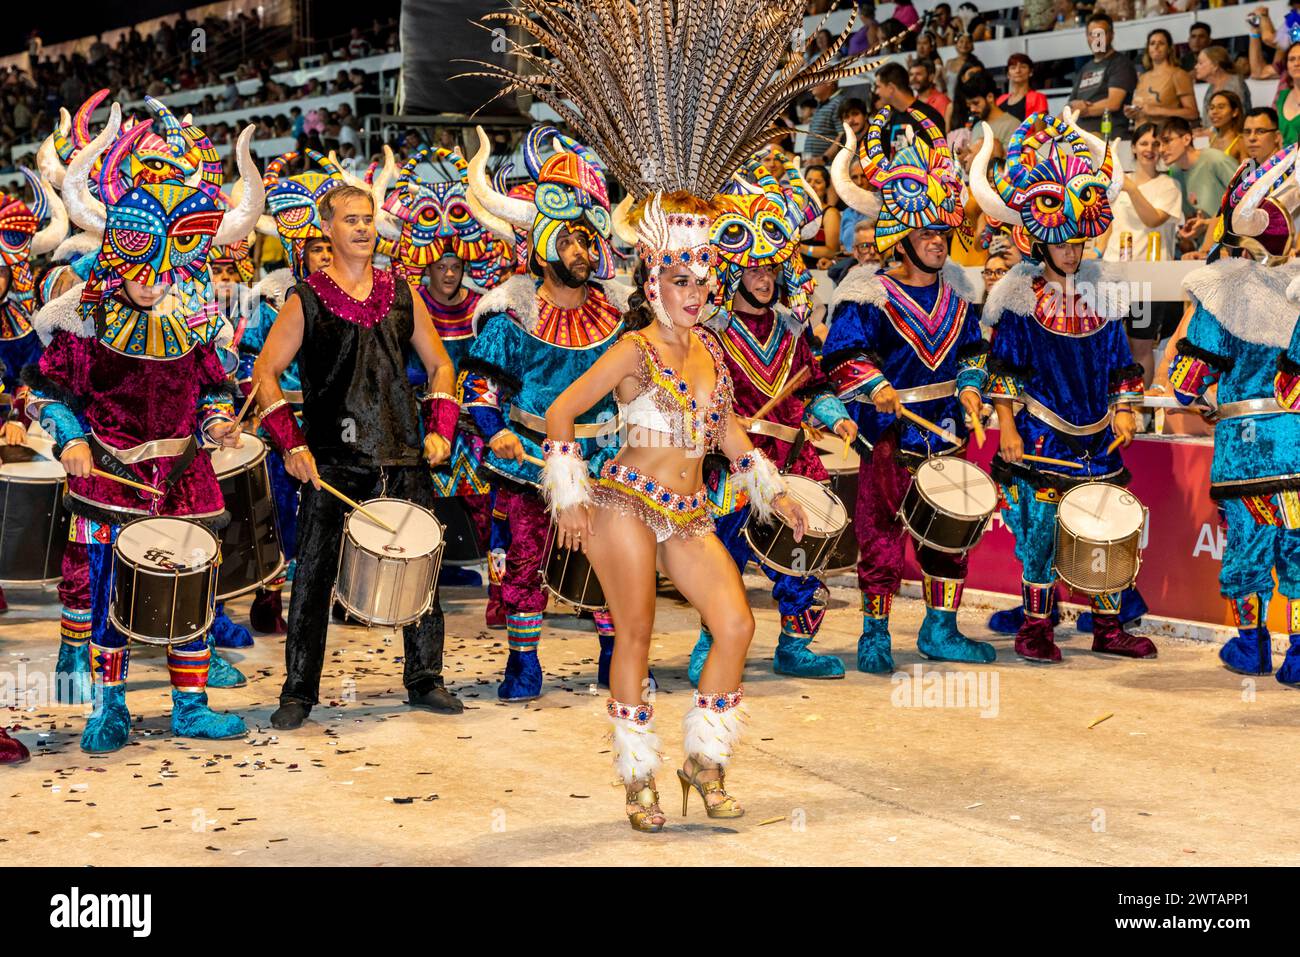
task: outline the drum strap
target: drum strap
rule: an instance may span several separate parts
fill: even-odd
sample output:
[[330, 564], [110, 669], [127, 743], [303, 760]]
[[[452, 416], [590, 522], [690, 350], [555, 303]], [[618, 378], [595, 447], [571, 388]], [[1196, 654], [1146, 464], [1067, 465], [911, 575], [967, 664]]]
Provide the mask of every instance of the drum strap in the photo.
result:
[[783, 472], [788, 471], [798, 459], [806, 439], [806, 434], [801, 427], [797, 433], [781, 468]]
[[[115, 456], [111, 450], [100, 442], [92, 433], [86, 437], [96, 466], [120, 478], [136, 481], [140, 478]], [[198, 450], [197, 444], [192, 435], [186, 442], [183, 450], [179, 452], [168, 473], [159, 487], [165, 490], [175, 483], [194, 460]]]

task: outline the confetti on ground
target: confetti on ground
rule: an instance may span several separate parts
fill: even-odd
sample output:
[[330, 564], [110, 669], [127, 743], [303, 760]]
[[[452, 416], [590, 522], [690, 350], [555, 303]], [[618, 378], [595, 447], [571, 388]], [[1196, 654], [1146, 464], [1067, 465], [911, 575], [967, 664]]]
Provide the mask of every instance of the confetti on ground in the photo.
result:
[[786, 820], [786, 816], [780, 816], [767, 819], [760, 822], [758, 826], [764, 826]]
[[1088, 727], [1090, 730], [1103, 722], [1113, 717], [1113, 713], [1108, 713], [1093, 721]]
[[975, 809], [983, 806], [983, 802], [978, 802], [966, 806], [966, 810]]

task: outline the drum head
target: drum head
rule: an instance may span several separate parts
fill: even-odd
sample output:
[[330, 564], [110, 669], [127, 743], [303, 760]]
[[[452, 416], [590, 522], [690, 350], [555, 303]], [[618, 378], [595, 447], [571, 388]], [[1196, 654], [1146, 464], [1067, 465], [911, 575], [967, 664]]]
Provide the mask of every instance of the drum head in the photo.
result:
[[204, 527], [196, 522], [175, 518], [160, 517], [134, 521], [123, 527], [116, 540], [116, 550], [131, 563], [145, 569], [155, 568], [161, 570], [192, 569], [212, 564], [217, 558], [219, 547], [217, 538]]
[[28, 461], [11, 461], [0, 465], [0, 478], [7, 480], [29, 481], [36, 482], [59, 482], [65, 477], [65, 470], [59, 462], [47, 459], [34, 458]]
[[792, 498], [802, 505], [807, 517], [807, 527], [809, 531], [822, 537], [828, 537], [844, 528], [848, 522], [848, 515], [845, 505], [824, 485], [804, 476], [786, 475], [785, 479], [788, 491]]
[[1116, 541], [1127, 537], [1140, 530], [1145, 519], [1142, 505], [1132, 493], [1117, 485], [1097, 482], [1078, 486], [1070, 490], [1061, 498], [1058, 511], [1058, 522], [1077, 537], [1087, 541]]
[[845, 446], [843, 439], [836, 435], [828, 434], [812, 442], [817, 449], [823, 465], [830, 473], [834, 474], [849, 471], [856, 473], [859, 469], [860, 455], [853, 446], [849, 445], [847, 458], [844, 454]]
[[266, 454], [266, 444], [258, 437], [247, 433], [242, 436], [242, 445], [238, 448], [218, 448], [211, 451], [211, 459], [214, 470], [218, 477], [223, 477], [246, 469]]
[[396, 535], [377, 525], [360, 512], [352, 511], [346, 519], [346, 530], [363, 549], [381, 557], [408, 559], [430, 555], [443, 543], [442, 527], [432, 512], [410, 502], [398, 499], [380, 498], [361, 503], [366, 509], [396, 530]]
[[914, 479], [926, 500], [949, 515], [961, 517], [977, 518], [991, 514], [996, 507], [997, 499], [996, 487], [991, 478], [975, 464], [958, 457], [929, 458], [919, 466]]

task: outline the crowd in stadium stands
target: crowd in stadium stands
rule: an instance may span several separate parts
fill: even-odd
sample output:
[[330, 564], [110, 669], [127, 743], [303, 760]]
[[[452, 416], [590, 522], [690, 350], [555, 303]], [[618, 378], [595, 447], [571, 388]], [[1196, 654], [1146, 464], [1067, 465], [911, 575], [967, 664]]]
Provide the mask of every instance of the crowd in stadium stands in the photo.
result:
[[[804, 248], [807, 262], [838, 274], [863, 255], [859, 217], [836, 197], [826, 171], [840, 146], [844, 122], [861, 136], [870, 115], [884, 105], [895, 110], [886, 138], [892, 142], [904, 127], [917, 125], [910, 115], [917, 111], [946, 131], [955, 155], [968, 170], [986, 122], [993, 131], [998, 155], [1025, 117], [1049, 109], [1044, 89], [1070, 90], [1064, 98], [1080, 114], [1082, 127], [1128, 141], [1134, 166], [1115, 208], [1115, 226], [1090, 251], [1101, 258], [1204, 258], [1225, 187], [1241, 162], [1260, 161], [1300, 138], [1300, 0], [1293, 0], [1286, 24], [1274, 24], [1266, 8], [1242, 5], [1243, 35], [1216, 41], [1208, 24], [1196, 21], [1180, 39], [1157, 25], [1150, 31], [1145, 49], [1131, 54], [1113, 50], [1114, 22], [1196, 9], [1196, 0], [1097, 0], [1092, 7], [1066, 0], [1026, 0], [1015, 13], [979, 13], [971, 3], [936, 5], [922, 31], [905, 32], [922, 18], [910, 0], [902, 0], [888, 19], [877, 21], [873, 6], [860, 6], [854, 33], [838, 56], [869, 49], [900, 34], [907, 63], [888, 63], [861, 86], [824, 86], [793, 106], [786, 119], [793, 130], [783, 147], [800, 151], [806, 171], [831, 211], [822, 234]], [[1085, 26], [1077, 58], [1037, 66], [1024, 52], [1011, 55], [1003, 66], [984, 65], [974, 53], [974, 43], [1004, 35]], [[977, 218], [954, 236], [953, 258], [970, 266], [993, 262], [991, 278], [1019, 258], [1013, 245]], [[1267, 102], [1253, 103], [1246, 79], [1276, 81], [1276, 90]], [[831, 33], [823, 30], [809, 40], [806, 57], [816, 57], [832, 43]], [[825, 0], [811, 0], [807, 12], [821, 15], [833, 6]], [[1205, 84], [1204, 95], [1197, 101], [1197, 83]]]
[[[207, 130], [217, 144], [227, 143], [245, 124], [257, 124], [256, 138], [301, 137], [311, 145], [340, 148], [351, 142], [355, 150], [359, 120], [346, 104], [335, 110], [312, 110], [305, 116], [300, 108], [260, 113], [256, 107], [342, 92], [378, 93], [376, 75], [348, 66], [348, 61], [399, 49], [397, 20], [374, 20], [368, 29], [355, 28], [318, 56], [323, 64], [339, 63], [336, 75], [326, 82], [314, 80], [293, 88], [273, 78], [284, 69], [273, 62], [289, 49], [262, 48], [256, 40], [264, 34], [255, 15], [242, 13], [231, 19], [211, 18], [198, 23], [182, 13], [145, 37], [134, 28], [111, 46], [99, 36], [83, 55], [40, 56], [38, 37], [29, 45], [31, 70], [12, 65], [0, 70], [0, 168], [10, 168], [9, 155], [14, 145], [41, 141], [51, 130], [61, 106], [72, 111], [97, 89], [111, 88], [114, 99], [128, 104], [150, 94], [165, 100], [170, 92], [215, 87], [219, 89], [184, 109], [198, 116], [234, 110], [249, 110], [237, 123], [217, 123]], [[239, 93], [239, 82], [258, 78], [261, 84], [249, 95]], [[232, 72], [220, 73], [216, 67], [224, 59], [230, 62]], [[248, 59], [238, 54], [251, 48], [259, 52]], [[194, 43], [194, 30], [202, 29], [202, 43]]]

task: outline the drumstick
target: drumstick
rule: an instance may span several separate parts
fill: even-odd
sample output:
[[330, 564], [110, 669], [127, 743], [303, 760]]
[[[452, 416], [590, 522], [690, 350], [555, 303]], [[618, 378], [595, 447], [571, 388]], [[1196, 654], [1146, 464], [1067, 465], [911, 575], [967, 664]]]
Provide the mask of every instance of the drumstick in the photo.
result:
[[532, 464], [538, 467], [545, 467], [545, 462], [543, 460], [525, 453], [523, 458], [526, 463]]
[[1123, 437], [1117, 437], [1108, 445], [1106, 452], [1108, 455], [1116, 450], [1123, 442]]
[[789, 379], [779, 392], [775, 395], [750, 417], [752, 421], [762, 420], [768, 413], [792, 393], [806, 379], [812, 374], [810, 366], [804, 366], [799, 372]]
[[1054, 458], [1029, 454], [1022, 455], [1023, 460], [1063, 467], [1079, 469], [1084, 467], [1082, 464]]
[[260, 385], [260, 381], [254, 383], [253, 387], [247, 397], [244, 403], [235, 419], [235, 424], [238, 425], [243, 419], [257, 394]]
[[320, 487], [347, 504], [377, 525], [393, 534], [397, 534], [397, 530], [379, 518], [374, 514], [317, 476]]
[[985, 434], [980, 415], [977, 413], [971, 417], [972, 428], [976, 438], [977, 446], [982, 448], [985, 440]]
[[939, 436], [952, 445], [960, 445], [961, 441], [957, 436], [913, 412], [905, 406], [900, 405], [900, 414], [917, 425]]
[[148, 492], [156, 496], [162, 496], [166, 493], [155, 487], [120, 477], [111, 473], [98, 469], [92, 468], [91, 473], [92, 475], [125, 485], [140, 490]]

